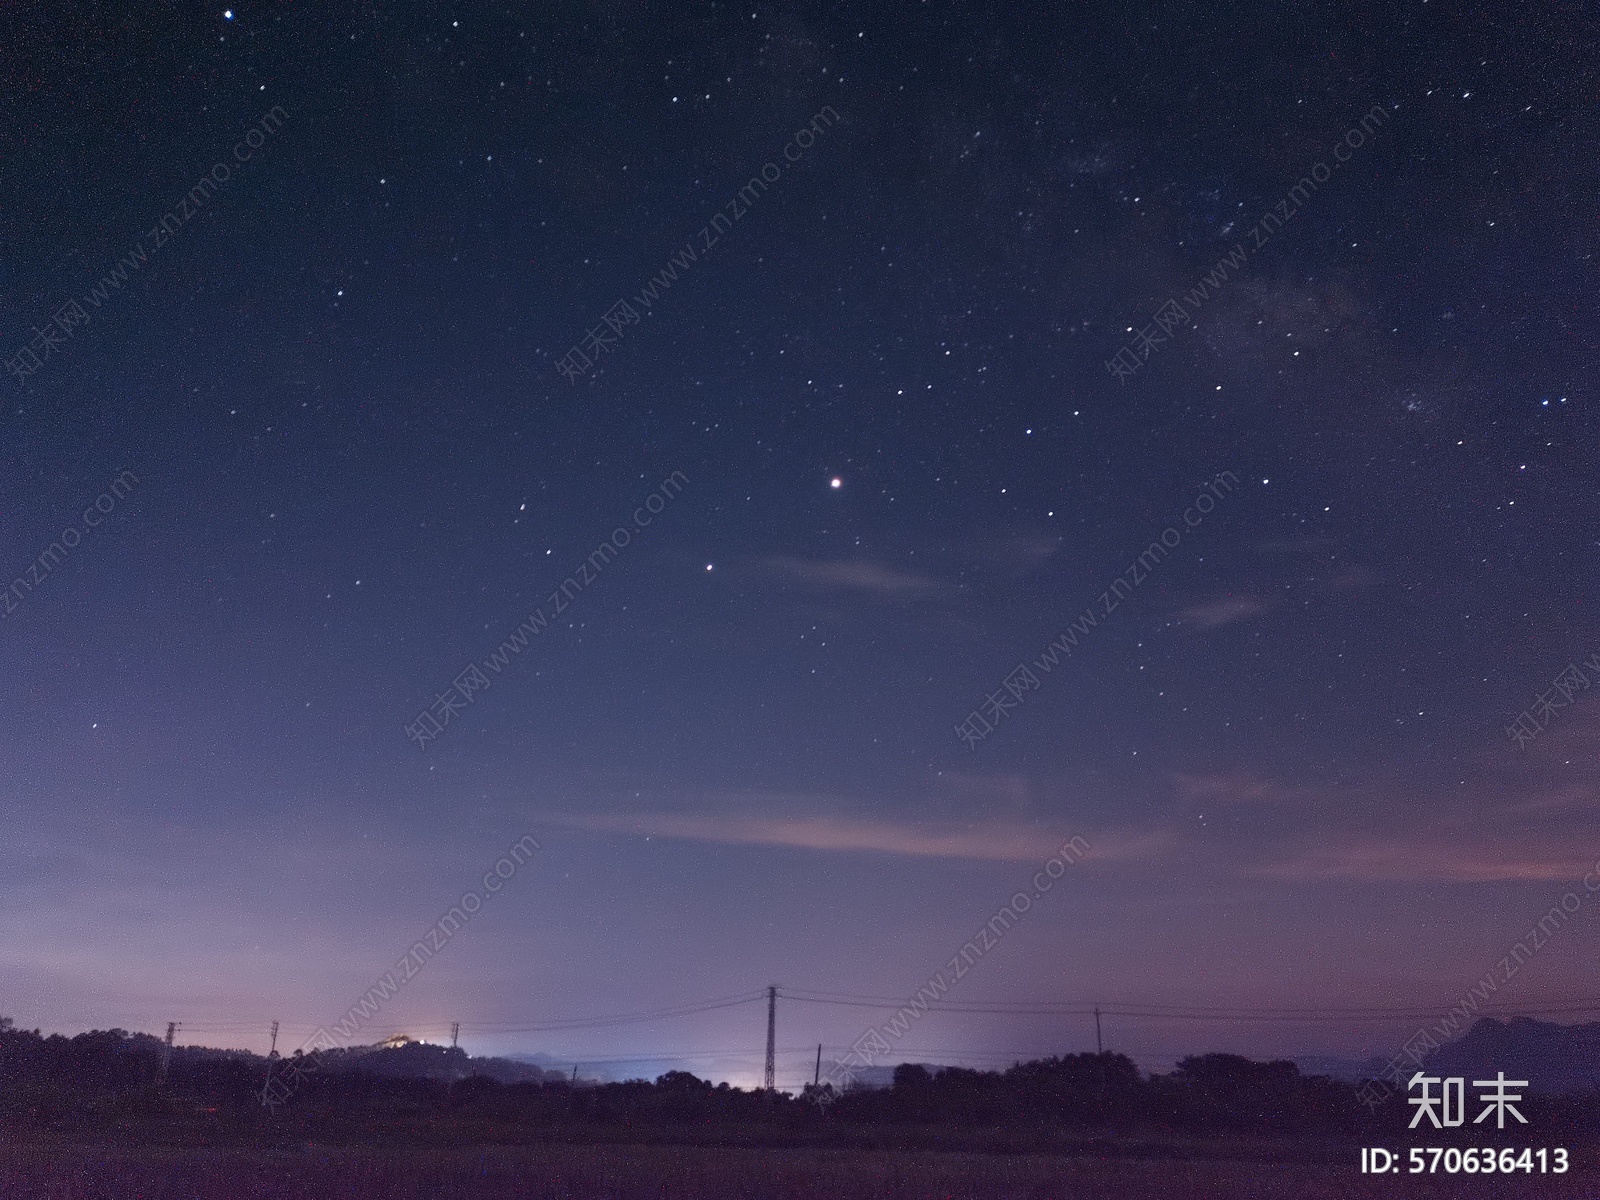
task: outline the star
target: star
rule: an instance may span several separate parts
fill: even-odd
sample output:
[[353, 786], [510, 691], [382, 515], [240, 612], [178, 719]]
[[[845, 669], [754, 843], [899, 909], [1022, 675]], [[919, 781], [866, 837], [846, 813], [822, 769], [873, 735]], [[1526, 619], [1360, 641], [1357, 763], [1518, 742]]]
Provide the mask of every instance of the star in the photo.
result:
[[836, 476], [830, 479], [830, 488], [837, 490], [838, 489], [842, 488], [842, 479]]

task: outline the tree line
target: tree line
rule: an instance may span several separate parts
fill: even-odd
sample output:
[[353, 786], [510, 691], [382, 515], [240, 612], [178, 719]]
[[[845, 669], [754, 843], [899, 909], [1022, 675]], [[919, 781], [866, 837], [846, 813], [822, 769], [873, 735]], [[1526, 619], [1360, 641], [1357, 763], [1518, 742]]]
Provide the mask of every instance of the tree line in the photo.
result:
[[[1000, 1071], [901, 1064], [886, 1089], [806, 1087], [798, 1094], [745, 1090], [673, 1070], [651, 1080], [614, 1083], [577, 1082], [527, 1064], [471, 1058], [461, 1049], [416, 1043], [392, 1049], [361, 1048], [324, 1054], [279, 1113], [267, 1113], [260, 1101], [270, 1062], [255, 1053], [187, 1047], [168, 1050], [158, 1038], [114, 1029], [67, 1036], [17, 1030], [0, 1017], [0, 1121], [63, 1127], [138, 1115], [263, 1126], [281, 1118], [305, 1129], [336, 1126], [348, 1133], [396, 1120], [480, 1121], [502, 1126], [685, 1127], [759, 1126], [825, 1137], [831, 1132], [918, 1127], [1197, 1136], [1350, 1138], [1403, 1131], [1411, 1113], [1400, 1093], [1375, 1110], [1362, 1105], [1354, 1084], [1302, 1074], [1293, 1063], [1214, 1053], [1183, 1058], [1171, 1073], [1145, 1075], [1127, 1056], [1113, 1052], [1072, 1054], [1016, 1063]], [[1600, 1092], [1568, 1097], [1528, 1097], [1522, 1109], [1546, 1137], [1580, 1138], [1600, 1125]]]

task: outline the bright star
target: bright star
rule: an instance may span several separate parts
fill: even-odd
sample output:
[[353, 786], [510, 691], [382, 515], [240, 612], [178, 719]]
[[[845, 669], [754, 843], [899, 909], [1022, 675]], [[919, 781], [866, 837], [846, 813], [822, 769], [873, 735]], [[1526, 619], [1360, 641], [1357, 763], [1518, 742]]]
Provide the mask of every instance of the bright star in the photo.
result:
[[839, 477], [833, 477], [830, 481], [830, 487], [834, 489], [838, 489], [842, 487], [842, 479]]

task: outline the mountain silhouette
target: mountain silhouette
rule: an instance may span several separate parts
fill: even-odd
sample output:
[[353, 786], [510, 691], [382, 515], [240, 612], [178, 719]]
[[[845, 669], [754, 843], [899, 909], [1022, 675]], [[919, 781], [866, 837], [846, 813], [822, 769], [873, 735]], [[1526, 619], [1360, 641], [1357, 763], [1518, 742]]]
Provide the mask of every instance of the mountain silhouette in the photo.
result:
[[1600, 1022], [1564, 1025], [1521, 1017], [1505, 1022], [1491, 1018], [1480, 1018], [1463, 1037], [1447, 1044], [1426, 1058], [1424, 1065], [1430, 1075], [1471, 1079], [1494, 1079], [1498, 1071], [1509, 1079], [1528, 1080], [1527, 1092], [1560, 1094], [1591, 1090], [1600, 1084]]

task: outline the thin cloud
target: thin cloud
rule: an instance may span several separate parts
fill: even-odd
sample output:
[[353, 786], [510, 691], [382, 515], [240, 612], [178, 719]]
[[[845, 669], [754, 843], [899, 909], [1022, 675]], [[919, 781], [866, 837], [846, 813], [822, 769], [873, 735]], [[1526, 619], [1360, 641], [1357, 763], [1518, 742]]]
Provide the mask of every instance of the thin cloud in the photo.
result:
[[985, 570], [998, 570], [1009, 575], [1027, 575], [1036, 570], [1058, 553], [1062, 544], [1062, 537], [1040, 533], [1026, 533], [1006, 536], [997, 532], [977, 540], [963, 544], [958, 550], [968, 564], [981, 564]]
[[1346, 567], [1337, 574], [1323, 582], [1318, 590], [1325, 592], [1335, 592], [1360, 590], [1375, 585], [1378, 581], [1378, 576], [1371, 570], [1357, 563]]
[[1301, 790], [1285, 788], [1272, 780], [1244, 773], [1198, 775], [1179, 773], [1175, 776], [1176, 789], [1183, 800], [1214, 805], [1232, 805], [1281, 804], [1303, 798], [1305, 793]]
[[1320, 557], [1330, 550], [1342, 544], [1340, 539], [1327, 535], [1307, 536], [1309, 537], [1268, 539], [1257, 542], [1254, 547], [1257, 552], [1267, 555], [1312, 555]]
[[845, 560], [826, 560], [781, 556], [772, 556], [763, 561], [770, 570], [808, 586], [824, 590], [852, 590], [886, 594], [900, 594], [934, 589], [942, 586], [938, 580], [904, 571], [865, 559]]
[[1188, 807], [1181, 824], [1192, 842], [1201, 810], [1207, 815], [1206, 846], [1196, 842], [1185, 858], [1257, 878], [1300, 883], [1333, 882], [1442, 883], [1575, 882], [1596, 866], [1600, 845], [1596, 786], [1583, 781], [1431, 787], [1392, 776], [1363, 782], [1289, 784], [1249, 771], [1178, 774], [1173, 782], [1178, 796]]
[[1338, 845], [1324, 845], [1286, 854], [1258, 866], [1252, 873], [1267, 878], [1295, 882], [1360, 881], [1406, 883], [1428, 882], [1469, 883], [1539, 882], [1572, 883], [1594, 867], [1594, 861], [1570, 850], [1553, 848], [1544, 853], [1492, 844], [1463, 847], [1424, 837], [1352, 840], [1345, 836]]
[[1090, 859], [1146, 857], [1166, 847], [1168, 835], [1101, 835], [1008, 824], [969, 826], [819, 815], [799, 816], [731, 816], [647, 813], [580, 814], [549, 813], [536, 818], [565, 828], [716, 843], [796, 848], [828, 852], [867, 853], [990, 861], [1037, 863], [1047, 860], [1074, 836], [1081, 836], [1091, 845]]
[[1235, 595], [1193, 606], [1180, 611], [1179, 616], [1184, 622], [1209, 630], [1239, 621], [1251, 619], [1268, 611], [1270, 604], [1254, 596], [1246, 595]]

